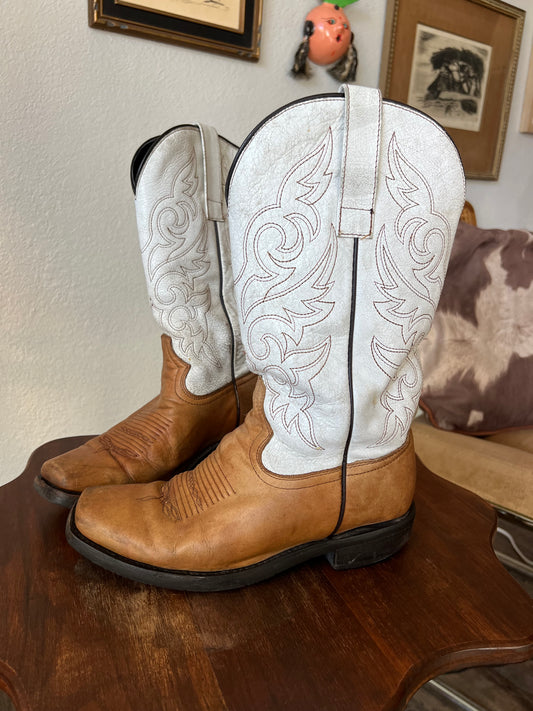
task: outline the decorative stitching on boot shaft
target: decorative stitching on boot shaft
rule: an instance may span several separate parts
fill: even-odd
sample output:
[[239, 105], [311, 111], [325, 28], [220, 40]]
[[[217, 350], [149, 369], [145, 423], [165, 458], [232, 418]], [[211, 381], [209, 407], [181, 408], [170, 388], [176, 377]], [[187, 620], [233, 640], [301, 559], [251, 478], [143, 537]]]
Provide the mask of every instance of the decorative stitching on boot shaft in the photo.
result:
[[[328, 359], [331, 347], [331, 336], [304, 346], [302, 342], [305, 329], [313, 327], [326, 319], [334, 309], [335, 303], [327, 299], [334, 284], [332, 276], [337, 256], [337, 242], [334, 228], [324, 230], [318, 205], [331, 183], [332, 173], [330, 168], [333, 144], [331, 128], [310, 153], [287, 171], [278, 189], [276, 202], [257, 212], [249, 222], [243, 238], [243, 263], [234, 284], [240, 285], [240, 304], [247, 355], [251, 370], [262, 374], [267, 391], [266, 403], [271, 419], [279, 422], [289, 434], [295, 433], [305, 445], [316, 450], [322, 450], [315, 428], [312, 411], [315, 399], [312, 381], [323, 369]], [[319, 252], [312, 264], [305, 264], [310, 255]], [[306, 249], [316, 239], [315, 250]]]
[[[387, 150], [388, 168], [386, 183], [388, 193], [400, 209], [391, 229], [389, 223], [382, 225], [376, 242], [375, 255], [380, 282], [374, 282], [383, 300], [374, 302], [374, 309], [394, 328], [389, 334], [389, 342], [397, 343], [400, 338], [406, 348], [393, 347], [377, 337], [373, 338], [370, 345], [372, 356], [377, 367], [391, 379], [380, 400], [385, 413], [382, 435], [373, 447], [389, 443], [398, 435], [405, 436], [417, 408], [422, 385], [422, 375], [417, 352], [419, 344], [429, 331], [436, 307], [435, 294], [440, 294], [452, 241], [450, 225], [446, 218], [436, 210], [433, 193], [428, 182], [417, 168], [408, 161], [393, 134]], [[399, 271], [397, 263], [408, 266]]]
[[192, 148], [176, 157], [177, 167], [169, 193], [155, 202], [149, 217], [148, 241], [140, 247], [143, 253], [149, 250], [145, 257], [147, 274], [152, 286], [151, 302], [154, 315], [164, 331], [172, 334], [174, 347], [185, 360], [196, 362], [206, 358], [216, 367], [222, 367], [220, 362], [208, 341], [208, 325], [206, 316], [211, 306], [211, 296], [209, 284], [202, 279], [210, 268], [207, 245], [208, 230], [207, 221], [203, 213], [199, 191], [200, 183], [197, 173], [198, 158]]
[[[341, 466], [331, 467], [326, 469], [290, 476], [275, 473], [263, 465], [263, 451], [273, 435], [273, 431], [264, 413], [264, 405], [265, 389], [263, 381], [259, 378], [254, 395], [254, 405], [245, 422], [245, 427], [249, 422], [251, 418], [258, 418], [257, 422], [252, 425], [256, 433], [250, 441], [247, 454], [256, 475], [266, 484], [275, 488], [289, 489], [308, 488], [331, 483], [332, 478], [340, 478]], [[380, 470], [388, 467], [398, 459], [404, 456], [408, 450], [413, 450], [413, 437], [411, 431], [409, 431], [403, 444], [390, 454], [374, 459], [353, 462], [347, 464], [347, 478], [356, 477], [369, 472], [379, 473]]]
[[[164, 388], [162, 392], [167, 392], [170, 397], [176, 396], [180, 399], [190, 404], [207, 404], [227, 397], [229, 393], [234, 391], [234, 386], [232, 381], [225, 385], [210, 393], [203, 395], [197, 395], [189, 391], [186, 384], [189, 371], [191, 366], [178, 357], [173, 349], [171, 338], [164, 334], [161, 336], [165, 363], [168, 363], [169, 373], [171, 368], [176, 371], [173, 375], [173, 382], [170, 392]], [[247, 373], [236, 379], [236, 386], [240, 387], [257, 378], [256, 373]]]

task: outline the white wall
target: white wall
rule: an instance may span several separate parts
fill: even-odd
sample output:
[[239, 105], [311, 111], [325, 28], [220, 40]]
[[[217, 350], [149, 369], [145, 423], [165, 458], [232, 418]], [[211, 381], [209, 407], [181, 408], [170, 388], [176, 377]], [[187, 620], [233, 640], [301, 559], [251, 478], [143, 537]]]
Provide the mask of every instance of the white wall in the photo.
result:
[[[199, 121], [213, 124], [228, 138], [239, 143], [258, 121], [280, 105], [306, 94], [337, 90], [334, 80], [317, 67], [311, 80], [295, 81], [287, 72], [312, 0], [265, 0], [261, 57], [259, 64], [88, 28], [86, 1], [29, 0], [4, 6], [0, 28], [2, 59], [0, 66], [1, 125], [0, 130], [0, 302], [2, 333], [0, 345], [2, 451], [0, 484], [20, 474], [32, 449], [54, 437], [101, 432], [158, 392], [160, 365], [159, 334], [148, 304], [138, 246], [129, 176], [129, 161], [140, 142], [180, 122]], [[533, 31], [533, 19], [528, 15], [500, 181], [494, 183], [472, 182], [467, 190], [483, 226], [533, 226], [533, 137], [517, 133]], [[360, 58], [358, 83], [377, 86], [386, 0], [363, 0], [349, 9]], [[532, 10], [533, 0], [515, 0], [516, 5]]]

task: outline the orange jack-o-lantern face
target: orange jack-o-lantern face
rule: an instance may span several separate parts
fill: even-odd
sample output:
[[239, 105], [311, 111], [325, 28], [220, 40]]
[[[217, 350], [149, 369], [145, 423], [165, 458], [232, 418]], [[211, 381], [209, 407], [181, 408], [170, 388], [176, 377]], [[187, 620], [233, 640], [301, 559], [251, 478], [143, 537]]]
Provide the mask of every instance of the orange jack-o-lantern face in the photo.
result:
[[351, 41], [351, 29], [345, 14], [339, 7], [328, 2], [324, 3], [315, 8], [307, 15], [306, 20], [313, 22], [314, 30], [309, 40], [309, 60], [318, 65], [326, 65], [338, 61], [347, 51]]

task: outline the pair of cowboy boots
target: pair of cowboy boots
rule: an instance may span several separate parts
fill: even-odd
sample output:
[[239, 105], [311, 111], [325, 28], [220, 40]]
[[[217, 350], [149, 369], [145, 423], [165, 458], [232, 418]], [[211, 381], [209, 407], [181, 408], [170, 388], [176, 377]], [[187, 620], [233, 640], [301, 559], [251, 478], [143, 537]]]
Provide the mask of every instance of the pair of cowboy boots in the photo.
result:
[[[283, 107], [257, 126], [234, 157], [226, 180], [229, 243], [222, 236], [221, 223], [215, 217], [216, 254], [205, 245], [196, 252], [191, 237], [181, 237], [180, 228], [191, 223], [194, 209], [182, 206], [175, 188], [181, 180], [189, 197], [202, 179], [205, 186], [204, 214], [224, 215], [224, 200], [210, 192], [209, 159], [194, 176], [185, 166], [183, 146], [178, 141], [172, 165], [156, 159], [158, 143], [141, 164], [136, 198], [144, 261], [154, 310], [162, 319], [163, 328], [179, 323], [184, 339], [172, 337], [177, 380], [165, 381], [159, 400], [137, 413], [135, 423], [97, 439], [86, 453], [64, 455], [43, 468], [42, 482], [75, 494], [83, 487], [74, 472], [94, 471], [96, 452], [105, 451], [104, 485], [85, 489], [69, 515], [66, 534], [71, 545], [93, 562], [131, 579], [176, 589], [213, 591], [235, 588], [261, 581], [310, 558], [324, 555], [335, 569], [353, 568], [383, 560], [398, 551], [408, 539], [412, 523], [416, 467], [410, 425], [417, 408], [422, 378], [417, 348], [430, 327], [441, 290], [453, 238], [464, 200], [464, 177], [458, 153], [443, 129], [428, 117], [404, 105], [382, 100], [379, 91], [344, 85], [340, 93], [310, 97]], [[247, 370], [258, 375], [251, 411], [237, 428], [237, 406], [212, 429], [210, 419], [216, 408], [204, 410], [207, 420], [184, 426], [196, 452], [213, 445], [226, 425], [228, 432], [213, 451], [194, 467], [168, 478], [191, 454], [178, 430], [152, 425], [166, 409], [170, 389], [187, 402], [220, 392], [231, 383], [246, 410]], [[186, 310], [188, 290], [167, 281], [172, 270], [190, 276], [188, 264], [205, 271], [192, 298], [196, 311]], [[225, 320], [211, 321], [204, 306], [217, 290]], [[142, 198], [141, 186], [161, 186], [161, 198], [151, 202]], [[160, 305], [176, 302], [177, 315], [170, 319]], [[206, 157], [207, 134], [193, 128], [197, 148], [200, 137]], [[208, 251], [218, 270], [201, 266]], [[164, 462], [158, 474], [159, 458], [145, 455], [153, 447]], [[159, 251], [169, 268], [158, 271]], [[50, 471], [72, 472], [52, 479]], [[173, 456], [182, 446], [187, 455]], [[226, 257], [230, 251], [233, 277]]]

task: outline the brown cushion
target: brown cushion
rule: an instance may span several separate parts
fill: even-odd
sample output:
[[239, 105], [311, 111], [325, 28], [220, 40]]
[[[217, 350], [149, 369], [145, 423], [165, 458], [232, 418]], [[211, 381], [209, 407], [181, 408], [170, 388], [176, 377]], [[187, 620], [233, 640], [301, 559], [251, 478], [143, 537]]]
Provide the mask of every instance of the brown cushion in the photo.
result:
[[533, 426], [533, 235], [523, 230], [486, 230], [460, 221], [448, 270], [432, 329], [420, 348], [424, 381], [420, 404], [434, 425], [443, 429], [472, 434], [489, 434], [508, 429]]

